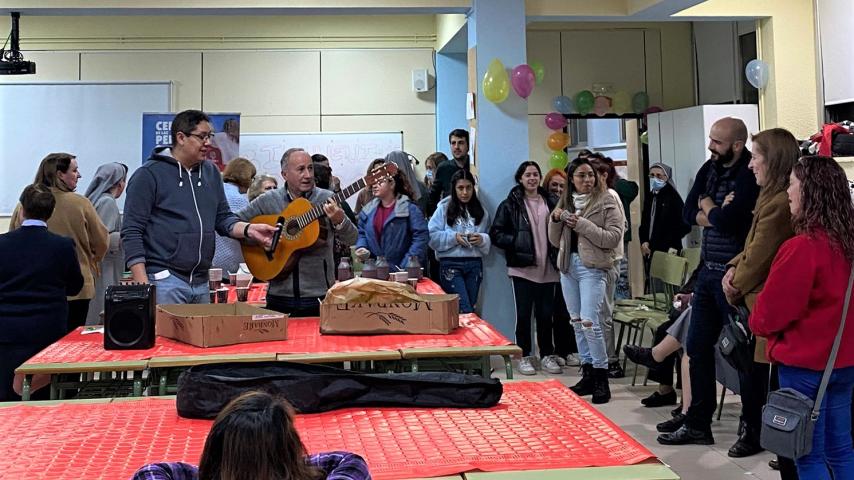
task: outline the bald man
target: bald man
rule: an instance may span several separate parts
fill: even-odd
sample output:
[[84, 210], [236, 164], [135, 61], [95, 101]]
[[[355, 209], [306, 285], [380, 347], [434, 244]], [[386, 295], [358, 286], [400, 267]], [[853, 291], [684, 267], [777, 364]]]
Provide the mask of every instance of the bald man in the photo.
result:
[[[692, 400], [686, 414], [682, 414], [682, 425], [674, 424], [679, 430], [662, 433], [658, 438], [659, 443], [671, 445], [692, 444], [708, 445], [715, 443], [711, 431], [711, 421], [716, 405], [715, 345], [719, 337], [723, 324], [731, 310], [723, 292], [721, 281], [726, 272], [728, 262], [742, 251], [752, 220], [752, 214], [759, 191], [754, 175], [748, 166], [751, 156], [745, 145], [748, 134], [745, 124], [739, 119], [726, 117], [716, 121], [710, 129], [708, 149], [711, 157], [698, 171], [694, 184], [686, 199], [683, 213], [686, 223], [703, 227], [701, 267], [695, 284], [692, 305], [692, 317], [687, 340], [686, 351], [690, 358], [690, 369]], [[759, 418], [742, 418], [750, 425], [748, 443], [758, 445], [758, 436]], [[744, 453], [743, 448], [734, 453]]]

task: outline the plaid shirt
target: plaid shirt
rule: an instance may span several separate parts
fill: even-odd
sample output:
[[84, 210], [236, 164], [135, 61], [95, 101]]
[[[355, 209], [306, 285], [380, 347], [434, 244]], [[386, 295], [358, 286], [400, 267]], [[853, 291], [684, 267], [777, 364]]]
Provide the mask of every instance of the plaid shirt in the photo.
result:
[[[348, 452], [336, 451], [314, 454], [306, 457], [306, 463], [319, 469], [325, 473], [327, 480], [372, 480], [366, 461], [361, 456]], [[156, 463], [145, 465], [134, 474], [132, 480], [198, 480], [198, 467], [182, 462], [171, 462], [169, 463]]]

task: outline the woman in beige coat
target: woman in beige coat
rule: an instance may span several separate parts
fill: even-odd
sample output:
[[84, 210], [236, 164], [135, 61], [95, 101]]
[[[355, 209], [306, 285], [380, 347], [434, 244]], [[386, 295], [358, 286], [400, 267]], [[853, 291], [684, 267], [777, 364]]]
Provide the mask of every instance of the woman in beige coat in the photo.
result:
[[576, 158], [568, 167], [568, 187], [550, 217], [549, 228], [549, 241], [559, 249], [557, 264], [560, 271], [561, 285], [574, 330], [582, 365], [582, 379], [571, 389], [578, 395], [593, 395], [592, 400], [595, 404], [606, 403], [611, 399], [608, 381], [608, 358], [603, 330], [600, 320], [600, 311], [605, 300], [608, 270], [613, 267], [614, 249], [618, 248], [623, 239], [625, 220], [617, 199], [605, 189], [589, 160]]

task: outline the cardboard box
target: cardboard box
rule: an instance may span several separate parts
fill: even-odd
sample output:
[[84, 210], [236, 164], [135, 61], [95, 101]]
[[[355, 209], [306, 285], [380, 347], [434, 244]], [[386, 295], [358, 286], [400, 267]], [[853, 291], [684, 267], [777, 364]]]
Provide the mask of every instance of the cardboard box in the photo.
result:
[[324, 300], [320, 308], [320, 329], [322, 334], [447, 334], [459, 326], [459, 299], [457, 295], [441, 294], [443, 295], [421, 295], [422, 301], [405, 301], [397, 303], [347, 303], [335, 304]]
[[245, 343], [281, 340], [287, 340], [287, 315], [242, 303], [232, 304], [207, 304], [157, 305], [156, 334], [200, 347], [209, 347]]

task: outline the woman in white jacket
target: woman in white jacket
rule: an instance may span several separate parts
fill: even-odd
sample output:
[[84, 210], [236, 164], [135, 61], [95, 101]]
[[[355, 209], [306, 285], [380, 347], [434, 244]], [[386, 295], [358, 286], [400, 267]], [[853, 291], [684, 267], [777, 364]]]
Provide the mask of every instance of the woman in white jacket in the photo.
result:
[[440, 284], [446, 292], [459, 294], [460, 300], [460, 313], [472, 313], [476, 304], [483, 275], [482, 258], [488, 254], [491, 243], [487, 232], [489, 228], [489, 216], [480, 203], [475, 192], [475, 179], [469, 171], [460, 170], [451, 177], [451, 194], [440, 202], [429, 222], [429, 246], [434, 249], [439, 262]]

